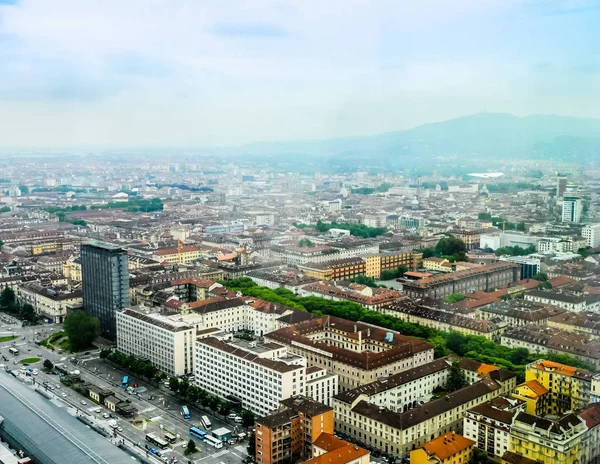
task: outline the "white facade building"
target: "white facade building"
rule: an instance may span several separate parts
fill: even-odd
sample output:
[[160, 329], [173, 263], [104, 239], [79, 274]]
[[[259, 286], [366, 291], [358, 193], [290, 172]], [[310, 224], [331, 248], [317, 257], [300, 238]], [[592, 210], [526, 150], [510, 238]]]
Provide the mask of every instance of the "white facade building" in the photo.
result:
[[307, 387], [306, 392], [306, 396], [316, 401], [327, 405], [332, 406], [332, 397], [338, 393], [339, 387], [339, 378], [337, 374], [327, 373], [326, 369], [314, 366], [306, 369], [306, 383]]
[[600, 247], [600, 223], [594, 224], [585, 225], [582, 230], [582, 235], [586, 242], [586, 246], [593, 248]]
[[210, 337], [196, 340], [195, 357], [195, 383], [210, 393], [222, 397], [233, 396], [240, 399], [244, 407], [259, 415], [265, 415], [278, 408], [280, 400], [297, 395], [306, 395], [306, 360], [300, 356], [288, 355], [286, 346], [273, 343], [263, 344], [238, 340], [234, 342]]
[[538, 252], [545, 252], [549, 251], [556, 252], [572, 252], [576, 253], [579, 249], [585, 247], [585, 239], [581, 237], [574, 237], [570, 236], [568, 237], [562, 236], [564, 237], [545, 237], [539, 240], [538, 245]]
[[581, 221], [581, 215], [583, 211], [583, 202], [580, 197], [572, 196], [564, 196], [563, 200], [562, 209], [562, 222], [574, 222], [576, 223]]
[[160, 370], [172, 376], [178, 376], [193, 373], [193, 354], [196, 329], [182, 322], [176, 321], [157, 314], [146, 314], [130, 309], [116, 313], [117, 333], [117, 349], [123, 353], [147, 359]]

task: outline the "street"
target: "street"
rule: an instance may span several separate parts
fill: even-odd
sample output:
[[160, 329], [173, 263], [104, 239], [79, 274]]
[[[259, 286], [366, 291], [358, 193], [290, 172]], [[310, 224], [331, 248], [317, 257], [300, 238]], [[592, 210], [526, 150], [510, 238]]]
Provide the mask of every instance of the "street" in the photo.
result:
[[[247, 439], [235, 445], [224, 444], [223, 449], [215, 449], [203, 441], [194, 438], [198, 451], [188, 458], [183, 456], [183, 452], [190, 438], [189, 427], [193, 425], [201, 428], [200, 415], [209, 415], [213, 430], [224, 427], [235, 432], [242, 432], [241, 428], [209, 413], [190, 407], [191, 419], [185, 420], [180, 414], [180, 402], [163, 386], [158, 388], [141, 381], [134, 376], [129, 375], [129, 385], [138, 384], [149, 389], [142, 396], [130, 395], [131, 403], [139, 412], [132, 418], [118, 418], [117, 426], [123, 429], [116, 434], [144, 448], [146, 443], [145, 436], [150, 432], [162, 438], [167, 432], [176, 436], [178, 440], [163, 453], [169, 460], [174, 456], [180, 463], [192, 462], [206, 464], [236, 464], [242, 462], [246, 455]], [[13, 362], [24, 358], [39, 357], [40, 361], [29, 366], [39, 371], [38, 375], [30, 377], [38, 384], [49, 383], [52, 387], [52, 393], [73, 407], [92, 416], [110, 432], [109, 422], [113, 419], [102, 417], [111, 411], [61, 384], [58, 376], [43, 372], [43, 361], [48, 358], [53, 364], [64, 363], [69, 370], [79, 370], [81, 379], [102, 388], [109, 388], [115, 391], [121, 390], [122, 373], [98, 358], [98, 350], [89, 352], [89, 355], [57, 353], [35, 344], [34, 340], [42, 340], [54, 332], [61, 330], [58, 324], [45, 324], [40, 326], [24, 327], [5, 324], [6, 315], [2, 314], [0, 329], [0, 337], [14, 335], [20, 337], [12, 341], [0, 343], [0, 363], [11, 369], [17, 369], [23, 366]], [[16, 347], [20, 352], [15, 356], [9, 353], [9, 347]], [[151, 395], [156, 398], [152, 401], [146, 399]]]

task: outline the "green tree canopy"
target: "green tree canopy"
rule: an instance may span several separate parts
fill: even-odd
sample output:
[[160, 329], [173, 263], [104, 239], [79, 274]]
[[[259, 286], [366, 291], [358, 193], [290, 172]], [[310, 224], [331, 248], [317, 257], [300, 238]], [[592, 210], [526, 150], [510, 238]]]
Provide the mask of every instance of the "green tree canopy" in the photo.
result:
[[459, 361], [455, 361], [450, 365], [448, 379], [446, 385], [446, 391], [451, 392], [455, 391], [467, 385], [466, 375]]
[[516, 246], [509, 246], [497, 248], [495, 252], [496, 256], [501, 256], [505, 255], [514, 256], [523, 256], [531, 254], [536, 252], [536, 249], [534, 245], [532, 245], [526, 248], [524, 248], [514, 245]]
[[0, 308], [12, 310], [16, 303], [16, 297], [15, 293], [12, 288], [6, 287], [0, 294]]
[[80, 350], [91, 346], [99, 334], [99, 322], [97, 318], [89, 315], [81, 310], [76, 310], [69, 314], [65, 320], [63, 327], [73, 350]]
[[542, 282], [546, 282], [548, 281], [548, 277], [547, 273], [543, 272], [537, 272], [532, 278], [535, 280]]
[[444, 301], [451, 303], [456, 303], [465, 299], [465, 297], [463, 294], [459, 293], [453, 293], [444, 298]]

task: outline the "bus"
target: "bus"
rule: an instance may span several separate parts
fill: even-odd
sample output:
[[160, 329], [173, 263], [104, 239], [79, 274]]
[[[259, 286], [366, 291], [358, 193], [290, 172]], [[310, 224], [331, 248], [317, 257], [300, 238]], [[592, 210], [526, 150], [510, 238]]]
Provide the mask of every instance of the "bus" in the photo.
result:
[[190, 419], [190, 413], [188, 408], [186, 405], [182, 405], [181, 408], [181, 415], [186, 419]]
[[193, 426], [189, 428], [189, 431], [190, 435], [201, 440], [204, 440], [206, 436], [206, 432], [196, 427], [193, 427]]
[[19, 354], [19, 350], [16, 348], [12, 347], [10, 348], [9, 349], [9, 353], [15, 356]]
[[172, 433], [165, 432], [164, 437], [165, 440], [171, 444], [173, 444], [175, 443], [177, 439], [175, 435], [171, 434]]
[[215, 448], [218, 449], [223, 447], [223, 442], [220, 440], [210, 435], [206, 435], [204, 441]]
[[163, 450], [167, 448], [168, 448], [168, 443], [164, 440], [151, 433], [146, 435], [146, 441], [155, 446]]
[[123, 376], [122, 383], [122, 387], [123, 389], [127, 389], [128, 385], [128, 376]]
[[203, 415], [201, 418], [202, 425], [203, 425], [206, 430], [210, 430], [211, 426], [211, 423], [208, 417], [209, 416]]

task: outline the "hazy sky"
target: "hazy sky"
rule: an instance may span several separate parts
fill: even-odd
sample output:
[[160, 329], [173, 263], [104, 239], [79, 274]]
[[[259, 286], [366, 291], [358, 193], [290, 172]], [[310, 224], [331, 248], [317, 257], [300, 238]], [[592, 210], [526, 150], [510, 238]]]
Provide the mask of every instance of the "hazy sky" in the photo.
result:
[[600, 0], [289, 0], [285, 1], [179, 0], [0, 0], [0, 146], [119, 146], [236, 144], [260, 140], [283, 140], [380, 133], [481, 111], [500, 111], [522, 115], [540, 113], [600, 117]]

